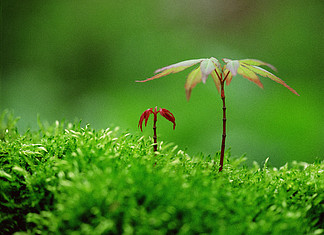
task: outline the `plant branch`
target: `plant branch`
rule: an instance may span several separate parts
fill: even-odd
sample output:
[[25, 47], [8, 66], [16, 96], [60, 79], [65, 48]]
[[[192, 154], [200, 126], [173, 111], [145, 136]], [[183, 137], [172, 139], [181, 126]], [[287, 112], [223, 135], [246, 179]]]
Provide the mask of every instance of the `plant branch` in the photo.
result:
[[228, 76], [230, 72], [229, 70], [228, 72], [224, 78], [223, 83], [225, 81]]
[[221, 77], [217, 71], [217, 69], [215, 69], [215, 74], [216, 72], [218, 79], [219, 77], [220, 83], [222, 81]]

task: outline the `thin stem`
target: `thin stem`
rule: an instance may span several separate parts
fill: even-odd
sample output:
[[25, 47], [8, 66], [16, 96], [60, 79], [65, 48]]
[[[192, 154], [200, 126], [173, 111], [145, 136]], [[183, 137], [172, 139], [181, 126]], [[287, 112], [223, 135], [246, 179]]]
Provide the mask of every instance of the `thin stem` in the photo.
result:
[[224, 83], [225, 81], [228, 76], [230, 72], [229, 70], [228, 72], [224, 78], [223, 81]]
[[219, 80], [222, 81], [222, 79], [218, 72], [217, 73], [217, 69], [215, 69], [216, 74]]
[[223, 80], [221, 82], [221, 97], [223, 104], [223, 128], [222, 141], [221, 148], [220, 165], [219, 172], [221, 172], [223, 168], [224, 155], [225, 149], [226, 130], [226, 114], [225, 97], [224, 86], [224, 82], [227, 77], [228, 73]]
[[157, 150], [157, 141], [156, 126], [157, 118], [157, 114], [154, 113], [154, 117], [153, 128], [154, 133], [153, 138], [154, 142], [153, 146], [154, 150], [155, 153]]

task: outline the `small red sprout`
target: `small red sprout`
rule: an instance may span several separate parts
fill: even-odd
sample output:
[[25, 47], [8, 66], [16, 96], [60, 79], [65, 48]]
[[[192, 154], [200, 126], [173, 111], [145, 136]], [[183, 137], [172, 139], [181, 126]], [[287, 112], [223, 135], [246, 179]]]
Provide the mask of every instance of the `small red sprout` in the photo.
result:
[[157, 111], [157, 105], [154, 110], [153, 112], [153, 108], [148, 109], [142, 113], [142, 114], [139, 121], [138, 127], [143, 131], [142, 128], [143, 121], [145, 120], [145, 127], [147, 124], [148, 119], [151, 114], [154, 114], [153, 129], [154, 133], [153, 137], [154, 143], [153, 148], [154, 146], [154, 151], [157, 151], [157, 139], [156, 130], [157, 114], [160, 113], [161, 115], [162, 116], [168, 120], [173, 123], [173, 128], [174, 130], [176, 125], [175, 121], [175, 117], [174, 116], [169, 110], [162, 108], [161, 107], [159, 111]]

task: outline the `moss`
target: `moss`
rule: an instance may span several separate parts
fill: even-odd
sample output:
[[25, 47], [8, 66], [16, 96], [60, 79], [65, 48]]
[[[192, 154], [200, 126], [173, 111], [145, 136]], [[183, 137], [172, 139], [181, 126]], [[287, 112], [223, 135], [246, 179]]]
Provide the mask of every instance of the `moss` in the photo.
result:
[[1, 187], [0, 200], [0, 233], [9, 234], [17, 231], [32, 234], [135, 234], [201, 234], [323, 234], [323, 198], [324, 180], [323, 173], [324, 163], [319, 161], [311, 164], [294, 162], [277, 169], [269, 166], [267, 160], [261, 167], [256, 163], [252, 168], [244, 165], [245, 157], [237, 158], [230, 157], [230, 151], [226, 152], [223, 172], [218, 172], [219, 152], [214, 156], [190, 156], [172, 144], [160, 144], [158, 152], [153, 154], [152, 140], [114, 129], [94, 130], [88, 125], [82, 127], [80, 123], [73, 124], [56, 122], [52, 125], [40, 124], [40, 130], [19, 134], [15, 125], [5, 128], [0, 141], [0, 183]]

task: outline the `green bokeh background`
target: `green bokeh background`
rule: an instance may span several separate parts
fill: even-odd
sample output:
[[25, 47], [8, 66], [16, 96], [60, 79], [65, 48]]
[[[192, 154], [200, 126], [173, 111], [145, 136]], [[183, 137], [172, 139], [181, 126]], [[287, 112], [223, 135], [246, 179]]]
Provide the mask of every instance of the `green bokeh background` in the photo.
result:
[[[176, 117], [177, 127], [173, 132], [171, 123], [158, 118], [158, 139], [175, 143], [190, 154], [202, 153], [213, 154], [220, 149], [222, 129], [222, 116], [221, 99], [211, 79], [205, 84], [198, 84], [192, 93], [190, 102], [186, 102], [184, 84], [189, 70], [146, 83], [134, 82], [152, 76], [155, 69], [187, 59], [211, 57], [236, 59], [255, 58], [271, 63], [279, 69], [276, 74], [299, 93], [298, 97], [282, 86], [262, 77], [263, 90], [240, 76], [235, 77], [226, 91], [228, 130], [226, 146], [232, 148], [232, 154], [238, 156], [246, 153], [250, 163], [254, 160], [261, 162], [269, 156], [271, 163], [278, 166], [293, 160], [312, 162], [324, 158], [324, 81], [323, 77], [324, 41], [324, 2], [320, 0], [301, 1], [291, 0], [256, 1], [248, 0], [162, 0], [80, 1], [3, 0], [1, 4], [1, 93], [0, 108], [14, 110], [15, 115], [20, 116], [19, 129], [37, 128], [37, 113], [44, 120], [51, 122], [64, 119], [72, 121], [78, 118], [96, 128], [106, 128], [112, 124], [117, 125], [134, 133], [139, 133], [137, 126], [141, 113], [148, 108], [157, 106], [169, 109]], [[152, 134], [152, 120], [148, 120], [149, 127], [143, 130], [146, 137]]]

